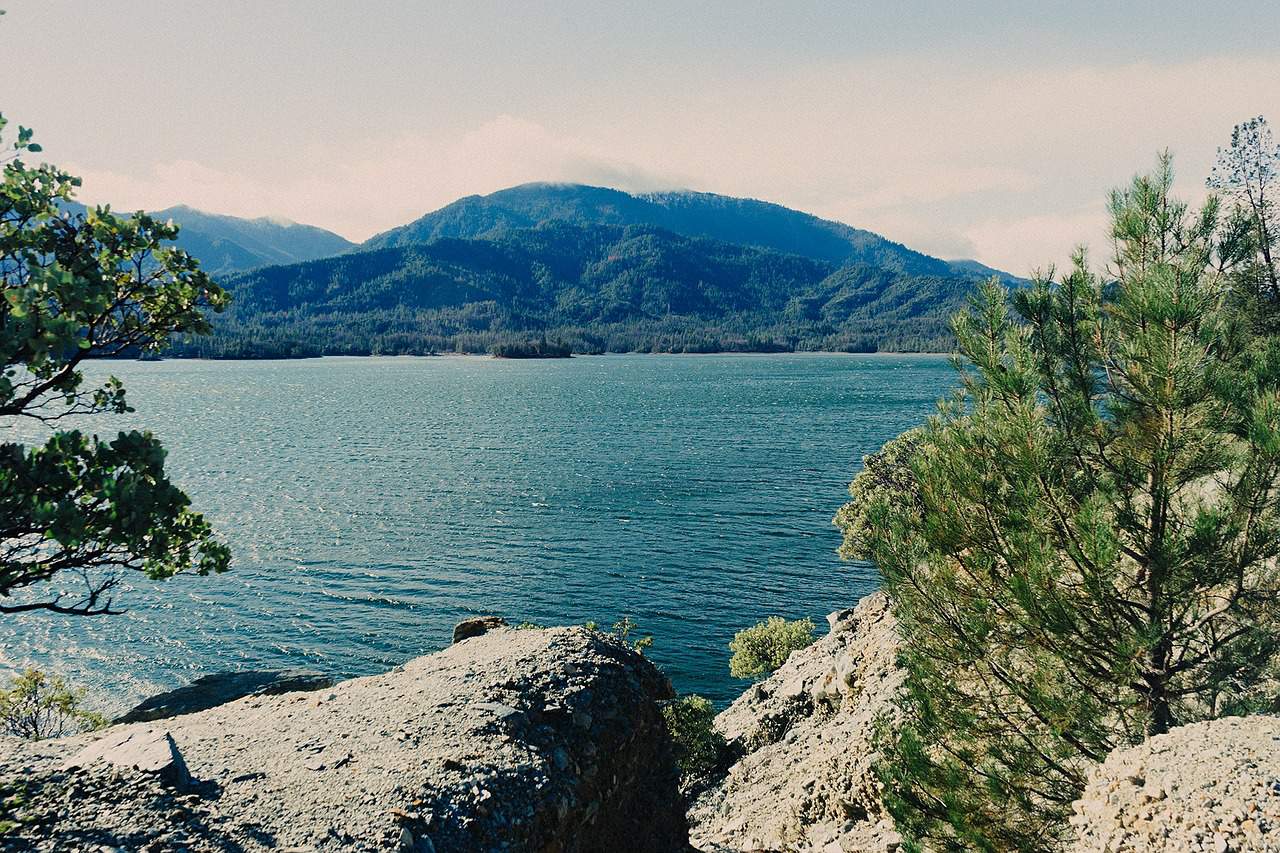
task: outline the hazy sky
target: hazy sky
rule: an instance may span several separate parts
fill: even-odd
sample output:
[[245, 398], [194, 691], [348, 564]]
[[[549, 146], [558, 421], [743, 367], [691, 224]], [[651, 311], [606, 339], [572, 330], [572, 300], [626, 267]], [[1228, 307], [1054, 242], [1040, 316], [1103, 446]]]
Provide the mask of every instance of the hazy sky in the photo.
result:
[[1194, 195], [1235, 122], [1260, 113], [1280, 125], [1280, 13], [1275, 2], [964, 2], [664, 2], [428, 2], [356, 1], [0, 0], [1, 112], [35, 129], [49, 159], [84, 175], [83, 199], [129, 208], [182, 204], [243, 216], [275, 215], [324, 226], [357, 241], [463, 196], [532, 180], [577, 181], [636, 190], [690, 188], [770, 200], [864, 227], [943, 257], [973, 257], [1018, 273], [1064, 258], [1076, 242], [1101, 243], [1105, 191], [1151, 163], [1163, 146], [1174, 150], [1184, 192]]

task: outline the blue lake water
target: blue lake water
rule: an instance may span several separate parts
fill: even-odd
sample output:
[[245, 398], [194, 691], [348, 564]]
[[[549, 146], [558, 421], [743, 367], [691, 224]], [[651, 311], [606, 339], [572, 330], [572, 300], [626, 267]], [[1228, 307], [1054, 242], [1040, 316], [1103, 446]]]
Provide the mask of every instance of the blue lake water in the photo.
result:
[[[552, 361], [507, 361], [470, 357], [93, 364], [90, 374], [121, 376], [137, 412], [80, 424], [103, 435], [134, 426], [157, 432], [169, 449], [169, 469], [234, 549], [234, 571], [213, 578], [179, 578], [157, 585], [134, 577], [117, 599], [127, 614], [89, 619], [42, 615], [0, 618], [0, 669], [33, 664], [63, 673], [112, 709], [205, 673], [224, 669], [306, 667], [348, 676], [375, 672], [447, 645], [454, 622], [484, 612], [548, 625], [595, 621], [605, 627], [627, 614], [656, 639], [650, 654], [681, 689], [725, 702], [744, 687], [727, 674], [727, 644], [735, 631], [770, 615], [809, 616], [825, 631], [824, 615], [875, 589], [874, 570], [836, 558], [839, 535], [830, 522], [863, 455], [925, 417], [955, 380], [942, 356], [781, 355], [605, 356]], [[40, 440], [43, 427], [0, 423], [0, 440]]]

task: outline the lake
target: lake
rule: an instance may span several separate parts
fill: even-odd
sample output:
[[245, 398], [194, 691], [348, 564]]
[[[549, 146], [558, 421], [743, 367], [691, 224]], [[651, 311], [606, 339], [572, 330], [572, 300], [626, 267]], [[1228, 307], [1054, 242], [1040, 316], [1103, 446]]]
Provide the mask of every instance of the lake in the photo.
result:
[[[485, 612], [547, 625], [594, 621], [605, 627], [627, 614], [656, 639], [650, 654], [679, 688], [725, 703], [746, 685], [729, 677], [727, 645], [734, 632], [770, 615], [811, 616], [824, 632], [826, 613], [850, 605], [877, 586], [873, 568], [838, 560], [839, 532], [829, 523], [864, 455], [926, 416], [955, 380], [945, 357], [787, 353], [783, 355], [603, 356], [547, 361], [507, 361], [476, 357], [378, 358], [227, 362], [187, 361], [93, 363], [89, 374], [123, 378], [136, 414], [95, 418], [79, 425], [104, 435], [129, 426], [150, 429], [165, 441], [170, 471], [234, 549], [234, 571], [213, 578], [181, 577], [158, 585], [132, 577], [116, 601], [130, 609], [124, 616], [85, 618], [42, 615], [0, 617], [0, 667], [38, 666], [62, 673], [112, 710], [205, 673], [227, 669], [307, 667], [343, 676], [373, 673], [448, 645], [455, 622]], [[42, 441], [43, 426], [4, 424], [0, 440]]]

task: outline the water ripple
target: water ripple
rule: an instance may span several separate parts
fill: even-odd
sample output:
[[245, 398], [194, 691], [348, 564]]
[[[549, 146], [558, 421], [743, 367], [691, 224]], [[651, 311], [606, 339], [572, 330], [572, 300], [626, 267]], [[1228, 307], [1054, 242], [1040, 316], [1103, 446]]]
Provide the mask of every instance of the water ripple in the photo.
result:
[[[217, 578], [179, 578], [158, 586], [131, 577], [123, 617], [101, 619], [25, 616], [0, 623], [0, 669], [35, 664], [62, 671], [115, 707], [210, 671], [228, 668], [310, 666], [346, 675], [372, 672], [446, 645], [456, 620], [489, 611], [546, 625], [595, 621], [606, 626], [628, 614], [657, 639], [652, 654], [680, 688], [724, 701], [742, 688], [727, 675], [727, 643], [736, 630], [769, 615], [822, 617], [874, 588], [869, 567], [839, 563], [831, 519], [862, 456], [927, 414], [953, 379], [944, 359], [927, 357], [787, 355], [666, 357], [606, 356], [555, 362], [509, 362], [467, 357], [330, 359], [296, 362], [173, 362], [93, 364], [90, 373], [122, 377], [138, 414], [86, 423], [100, 434], [135, 426], [151, 429], [166, 441], [171, 471], [234, 548], [235, 571]], [[40, 440], [37, 427], [4, 427], [0, 439]]]

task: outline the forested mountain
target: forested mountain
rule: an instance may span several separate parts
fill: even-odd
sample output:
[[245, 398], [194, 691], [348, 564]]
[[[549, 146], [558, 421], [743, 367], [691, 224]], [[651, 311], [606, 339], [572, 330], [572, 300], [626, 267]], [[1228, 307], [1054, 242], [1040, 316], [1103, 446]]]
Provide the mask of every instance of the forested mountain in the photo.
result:
[[[288, 264], [336, 255], [352, 248], [355, 244], [334, 233], [317, 227], [269, 218], [248, 219], [208, 213], [182, 205], [149, 212], [159, 220], [171, 219], [182, 227], [176, 244], [200, 260], [202, 268], [217, 278], [233, 273], [270, 265]], [[84, 206], [74, 202], [64, 202], [61, 207], [73, 213], [84, 213]]]
[[846, 264], [700, 237], [690, 237], [649, 225], [609, 225], [547, 220], [533, 228], [517, 228], [515, 221], [492, 231], [486, 239], [461, 239], [434, 232], [429, 243], [392, 246], [287, 266], [268, 267], [223, 280], [235, 297], [230, 310], [216, 319], [213, 337], [176, 344], [175, 354], [221, 357], [252, 357], [453, 351], [481, 352], [543, 338], [567, 343], [577, 352], [823, 349], [828, 350], [946, 350], [952, 346], [945, 318], [960, 305], [976, 279], [970, 276], [920, 274], [856, 259]]
[[976, 268], [989, 269], [973, 261], [948, 262], [918, 252], [873, 233], [771, 203], [708, 193], [684, 191], [635, 195], [618, 190], [574, 184], [531, 183], [484, 195], [467, 196], [404, 226], [374, 236], [363, 244], [364, 249], [421, 244], [443, 237], [480, 238], [500, 236], [513, 229], [529, 228], [551, 220], [587, 224], [654, 226], [679, 234], [765, 248], [838, 264], [859, 262], [917, 275], [971, 274]]

